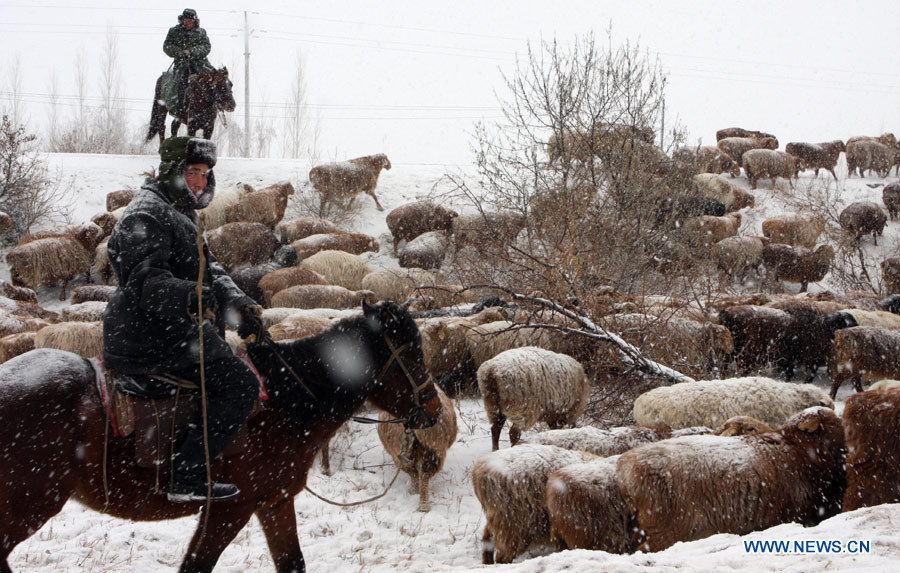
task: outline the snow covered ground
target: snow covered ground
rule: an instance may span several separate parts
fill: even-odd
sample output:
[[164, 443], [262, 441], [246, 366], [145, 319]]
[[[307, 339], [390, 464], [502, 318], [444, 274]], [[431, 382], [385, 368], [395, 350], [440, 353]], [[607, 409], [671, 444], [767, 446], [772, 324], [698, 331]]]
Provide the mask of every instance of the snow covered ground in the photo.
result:
[[[417, 513], [417, 497], [408, 493], [409, 477], [402, 475], [383, 499], [354, 508], [337, 508], [302, 492], [295, 500], [301, 543], [309, 572], [392, 571], [467, 571], [482, 568], [480, 538], [485, 521], [471, 487], [470, 474], [475, 458], [490, 452], [490, 432], [483, 409], [475, 399], [458, 402], [459, 439], [449, 452], [444, 470], [431, 481], [431, 512]], [[660, 553], [621, 556], [589, 551], [570, 551], [518, 560], [514, 564], [488, 567], [484, 569], [530, 573], [558, 571], [797, 571], [897, 571], [900, 566], [900, 506], [888, 505], [840, 515], [809, 529], [791, 523], [745, 536], [719, 535], [691, 543], [680, 543]], [[93, 572], [176, 571], [198, 521], [197, 517], [156, 523], [131, 522], [104, 516], [70, 501], [59, 514], [13, 552], [9, 562], [14, 571]], [[316, 492], [337, 501], [352, 501], [380, 493], [395, 474], [393, 464], [379, 443], [374, 427], [350, 424], [332, 441], [332, 477], [325, 477], [315, 467], [308, 484]], [[136, 187], [143, 181], [139, 173], [157, 165], [156, 156], [51, 155], [48, 159], [52, 171], [71, 179], [75, 196], [71, 220], [78, 223], [103, 210], [107, 191]], [[389, 209], [428, 194], [444, 170], [438, 167], [405, 167], [396, 163], [393, 170], [382, 173], [377, 193], [387, 211], [379, 213], [369, 197], [359, 197], [363, 207], [353, 229], [375, 236], [383, 246], [380, 252], [365, 255], [374, 266], [395, 266], [384, 216]], [[298, 161], [222, 158], [216, 170], [219, 187], [245, 182], [258, 187], [281, 180], [304, 182], [310, 165]], [[233, 572], [274, 570], [262, 532], [254, 519], [221, 555], [216, 571]], [[755, 553], [745, 548], [745, 542], [782, 540], [797, 541], [870, 541], [868, 553]], [[757, 194], [757, 208], [745, 212], [741, 233], [759, 234], [762, 219], [785, 211], [785, 181], [772, 190], [767, 180]], [[881, 190], [866, 186], [883, 182], [876, 179], [847, 179], [839, 172], [842, 203], [865, 199], [880, 203]], [[900, 247], [900, 224], [893, 222], [879, 242], [878, 253], [895, 253]], [[52, 309], [60, 309], [59, 288], [40, 290], [41, 304]], [[802, 186], [811, 180], [811, 172], [794, 185]], [[0, 278], [8, 279], [8, 269], [1, 265]], [[811, 286], [811, 290], [826, 288], [828, 284]], [[867, 249], [875, 249], [868, 238]]]

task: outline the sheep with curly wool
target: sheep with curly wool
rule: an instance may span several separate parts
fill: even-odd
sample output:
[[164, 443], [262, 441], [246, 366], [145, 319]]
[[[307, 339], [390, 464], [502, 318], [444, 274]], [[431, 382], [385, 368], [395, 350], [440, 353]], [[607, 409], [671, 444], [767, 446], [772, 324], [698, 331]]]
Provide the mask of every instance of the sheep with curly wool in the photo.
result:
[[320, 251], [329, 250], [342, 251], [357, 255], [367, 252], [378, 252], [379, 246], [374, 237], [360, 233], [351, 233], [343, 231], [335, 231], [328, 233], [311, 235], [292, 242], [291, 245], [296, 252], [299, 259], [305, 259]]
[[458, 216], [457, 212], [442, 206], [430, 200], [421, 200], [402, 205], [389, 212], [386, 218], [386, 223], [393, 237], [393, 248], [395, 253], [400, 242], [412, 240], [424, 233], [432, 231], [451, 231], [455, 220]]
[[89, 275], [91, 268], [92, 251], [88, 251], [80, 242], [67, 236], [38, 239], [15, 247], [8, 252], [6, 258], [10, 268], [10, 277], [13, 284], [37, 290], [39, 286], [51, 286], [61, 282], [62, 286], [60, 300], [66, 300], [66, 292], [69, 282], [79, 274]]
[[384, 300], [405, 301], [419, 286], [435, 286], [438, 282], [438, 277], [432, 273], [423, 269], [413, 267], [402, 269], [385, 269], [369, 273], [363, 279], [360, 286], [364, 289], [371, 290], [377, 300]]
[[569, 465], [583, 462], [596, 458], [591, 454], [551, 446], [532, 444], [524, 444], [516, 447], [493, 452], [477, 459], [472, 470], [472, 481], [475, 493], [485, 514], [486, 523], [482, 540], [483, 546], [482, 559], [485, 564], [510, 562], [533, 544], [550, 544], [550, 524], [545, 505], [545, 491], [548, 478], [555, 471]]
[[776, 179], [780, 177], [788, 180], [790, 185], [793, 189], [793, 179], [797, 178], [801, 165], [801, 159], [787, 153], [770, 149], [754, 149], [746, 151], [743, 155], [742, 165], [750, 183], [751, 189], [756, 189], [759, 179], [771, 179], [774, 187]]
[[246, 222], [262, 224], [272, 231], [284, 216], [289, 196], [295, 193], [294, 187], [288, 182], [280, 182], [265, 188], [242, 195], [237, 202], [225, 208], [226, 222]]
[[309, 336], [313, 336], [325, 330], [334, 321], [325, 317], [307, 316], [294, 316], [275, 324], [268, 328], [271, 338], [276, 341], [287, 340], [293, 340]]
[[115, 292], [117, 287], [105, 285], [83, 285], [73, 289], [70, 299], [72, 304], [77, 304], [92, 301], [99, 301], [108, 302], [113, 293]]
[[255, 222], [229, 222], [207, 233], [207, 242], [209, 249], [219, 262], [226, 270], [230, 271], [242, 265], [255, 265], [264, 263], [270, 260], [280, 244], [272, 231], [265, 225]]
[[362, 192], [372, 197], [379, 211], [384, 211], [375, 194], [375, 189], [382, 169], [391, 170], [391, 163], [384, 153], [356, 158], [346, 161], [322, 164], [312, 168], [309, 173], [309, 181], [322, 197], [322, 204], [331, 203], [336, 203], [345, 199], [349, 199], [346, 206], [349, 208], [358, 194]]
[[100, 356], [102, 352], [103, 340], [102, 322], [62, 322], [49, 325], [38, 331], [34, 341], [36, 348], [52, 348], [72, 352], [86, 358]]
[[786, 215], [765, 219], [762, 224], [762, 234], [772, 243], [777, 243], [808, 248], [814, 248], [825, 226], [825, 219], [820, 216], [808, 216]]
[[509, 419], [511, 426], [509, 433], [511, 446], [516, 444], [522, 431], [529, 429], [538, 422], [544, 422], [553, 430], [567, 425], [572, 427], [586, 407], [590, 388], [583, 368], [579, 362], [572, 357], [532, 346], [526, 346], [505, 351], [480, 365], [477, 372], [478, 386], [483, 398], [488, 420], [491, 424], [492, 450], [498, 450], [500, 435], [505, 422]]
[[840, 419], [830, 408], [812, 407], [795, 414], [776, 432], [731, 437], [703, 436], [676, 438], [638, 447], [621, 455], [616, 466], [616, 479], [629, 511], [637, 521], [632, 540], [642, 551], [660, 551], [679, 541], [691, 541], [719, 533], [745, 534], [789, 522], [812, 525], [839, 513], [846, 483], [844, 465], [845, 447], [844, 432]]
[[274, 294], [272, 298], [272, 306], [305, 309], [325, 308], [340, 309], [354, 308], [359, 305], [362, 299], [371, 297], [371, 291], [360, 290], [354, 291], [335, 285], [306, 284], [289, 287]]
[[843, 423], [847, 448], [847, 487], [843, 500], [843, 511], [852, 511], [863, 507], [900, 502], [900, 428], [900, 389], [900, 382], [893, 380], [875, 383], [868, 391], [847, 398], [843, 414]]
[[270, 329], [276, 324], [296, 318], [322, 318], [330, 320], [359, 315], [360, 311], [356, 309], [340, 309], [324, 308], [304, 309], [284, 307], [277, 307], [263, 309], [262, 316], [263, 324], [265, 328]]
[[331, 250], [325, 250], [317, 253], [301, 261], [298, 266], [308, 269], [321, 275], [331, 284], [340, 286], [352, 290], [358, 290], [362, 288], [362, 279], [373, 270], [368, 265], [360, 256], [341, 251]]
[[440, 268], [446, 254], [449, 243], [449, 235], [444, 231], [430, 231], [420, 235], [405, 244], [398, 252], [399, 265], [404, 268], [422, 268], [428, 270]]
[[277, 230], [282, 242], [288, 244], [293, 242], [313, 235], [331, 233], [339, 230], [335, 224], [328, 220], [316, 217], [306, 216], [301, 216], [278, 224]]
[[833, 402], [823, 390], [814, 385], [788, 383], [762, 377], [747, 377], [721, 380], [710, 380], [687, 382], [653, 389], [641, 395], [635, 400], [633, 412], [636, 422], [641, 425], [656, 426], [663, 424], [674, 429], [698, 426], [717, 427], [735, 416], [750, 416], [772, 426], [778, 426], [797, 412], [815, 406], [834, 407]]
[[[442, 469], [449, 448], [455, 443], [457, 435], [457, 418], [453, 403], [440, 388], [436, 388], [441, 404], [441, 413], [436, 423], [430, 428], [409, 430], [397, 424], [382, 423], [377, 425], [377, 433], [382, 444], [396, 466], [409, 475], [411, 479], [410, 493], [418, 493], [419, 497], [418, 511], [425, 512], [430, 511], [429, 494], [429, 480]], [[391, 413], [381, 411], [378, 418], [384, 422], [396, 418]]]

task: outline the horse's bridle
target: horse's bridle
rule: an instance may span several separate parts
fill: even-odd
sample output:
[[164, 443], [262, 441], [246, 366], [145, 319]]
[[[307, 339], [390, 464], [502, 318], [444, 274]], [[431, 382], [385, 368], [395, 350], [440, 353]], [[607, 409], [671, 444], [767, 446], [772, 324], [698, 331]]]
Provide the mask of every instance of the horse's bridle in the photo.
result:
[[[414, 421], [419, 418], [429, 419], [430, 416], [425, 409], [424, 404], [438, 395], [436, 391], [422, 393], [423, 389], [430, 383], [434, 383], [434, 377], [429, 373], [427, 379], [421, 384], [417, 384], [414, 378], [401, 357], [401, 353], [412, 344], [408, 342], [396, 348], [385, 332], [383, 336], [386, 343], [392, 354], [375, 380], [378, 385], [389, 371], [395, 362], [400, 366], [412, 388], [414, 405], [409, 415], [404, 418], [396, 418], [389, 420], [374, 419], [358, 416], [351, 417], [353, 420], [362, 423], [402, 423], [408, 430]], [[317, 398], [309, 388], [305, 385], [300, 377], [278, 351], [277, 346], [271, 338], [267, 336], [263, 341], [273, 352], [292, 376], [309, 395], [318, 403]]]
[[[418, 385], [411, 373], [402, 359], [400, 354], [410, 346], [410, 341], [396, 348], [385, 331], [383, 337], [392, 354], [376, 379], [376, 384], [380, 383], [384, 376], [388, 373], [395, 362], [401, 368], [413, 390], [414, 407], [406, 418], [397, 418], [385, 421], [378, 420], [379, 423], [403, 423], [406, 428], [410, 427], [412, 421], [421, 417], [427, 420], [430, 416], [425, 409], [424, 404], [438, 395], [436, 390], [423, 394], [422, 390], [429, 384], [435, 382], [433, 377], [429, 372], [426, 381]], [[354, 420], [361, 421], [354, 416]]]

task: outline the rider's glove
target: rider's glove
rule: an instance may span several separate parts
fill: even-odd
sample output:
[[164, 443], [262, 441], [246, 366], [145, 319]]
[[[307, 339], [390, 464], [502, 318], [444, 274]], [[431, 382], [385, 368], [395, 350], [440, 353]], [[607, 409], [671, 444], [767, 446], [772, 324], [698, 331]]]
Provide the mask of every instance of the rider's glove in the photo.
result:
[[241, 321], [237, 331], [238, 335], [243, 339], [248, 339], [251, 335], [255, 335], [255, 340], [259, 342], [268, 337], [268, 332], [265, 328], [261, 317], [262, 309], [259, 305], [253, 304], [245, 304], [239, 310]]

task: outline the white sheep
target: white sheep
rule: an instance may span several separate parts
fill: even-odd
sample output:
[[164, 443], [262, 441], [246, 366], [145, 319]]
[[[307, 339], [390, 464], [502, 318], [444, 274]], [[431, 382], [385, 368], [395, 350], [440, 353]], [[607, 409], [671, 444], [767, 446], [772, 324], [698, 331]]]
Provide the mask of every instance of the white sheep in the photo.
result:
[[198, 212], [204, 214], [204, 224], [207, 230], [213, 229], [225, 224], [227, 221], [226, 212], [230, 207], [238, 202], [243, 195], [255, 191], [251, 186], [244, 184], [239, 184], [235, 186], [217, 188], [212, 202], [205, 208]]
[[797, 177], [801, 164], [801, 159], [784, 152], [768, 149], [752, 149], [743, 154], [742, 165], [746, 173], [752, 189], [756, 189], [758, 181], [762, 179], [772, 179], [774, 188], [775, 180], [779, 177], [788, 179], [790, 186], [793, 187], [793, 179]]
[[86, 358], [101, 356], [103, 344], [103, 331], [101, 322], [63, 322], [46, 326], [37, 332], [34, 340], [35, 348], [52, 348], [72, 352]]
[[386, 269], [369, 273], [362, 279], [361, 288], [372, 291], [376, 300], [385, 300], [389, 299], [398, 302], [405, 301], [419, 286], [435, 286], [439, 281], [438, 277], [426, 270], [418, 268], [408, 268], [404, 269]]
[[601, 429], [590, 426], [576, 428], [552, 430], [534, 433], [523, 437], [520, 443], [528, 443], [550, 445], [572, 450], [579, 450], [603, 457], [617, 455], [643, 444], [679, 436], [712, 433], [710, 428], [699, 426], [672, 431], [665, 427], [653, 428], [642, 426], [630, 426]]
[[362, 279], [372, 271], [365, 261], [357, 255], [335, 250], [325, 250], [317, 253], [301, 261], [298, 266], [311, 270], [321, 275], [331, 284], [341, 286], [350, 290], [358, 290], [362, 288]]
[[313, 186], [322, 196], [322, 203], [334, 202], [349, 198], [347, 207], [351, 206], [357, 194], [363, 192], [372, 197], [379, 211], [384, 211], [375, 194], [375, 190], [381, 169], [391, 169], [391, 163], [385, 154], [377, 154], [353, 159], [348, 161], [329, 163], [313, 167], [309, 173], [309, 179]]
[[769, 218], [762, 222], [762, 234], [772, 242], [794, 246], [800, 246], [811, 249], [815, 247], [819, 237], [825, 228], [825, 219], [820, 216], [808, 216], [786, 215]]
[[516, 447], [490, 453], [477, 459], [472, 470], [472, 480], [475, 493], [484, 511], [486, 522], [483, 538], [483, 563], [509, 563], [534, 543], [550, 543], [550, 524], [545, 505], [545, 491], [548, 478], [555, 471], [566, 466], [587, 461], [596, 457], [585, 452], [562, 449], [554, 446], [524, 444]]
[[480, 366], [485, 362], [506, 350], [528, 346], [534, 346], [555, 352], [572, 355], [576, 354], [579, 349], [583, 350], [583, 346], [578, 344], [579, 340], [573, 336], [569, 336], [548, 328], [534, 327], [503, 320], [491, 322], [466, 329], [466, 336], [469, 349], [476, 366]]
[[750, 416], [772, 426], [778, 426], [797, 412], [813, 406], [835, 407], [823, 390], [812, 384], [798, 384], [782, 382], [762, 377], [740, 378], [689, 382], [656, 388], [639, 396], [634, 402], [634, 417], [638, 424], [649, 426], [664, 424], [674, 429], [701, 425], [715, 427], [735, 416]]
[[[377, 432], [382, 444], [397, 466], [411, 477], [410, 493], [419, 493], [419, 502], [418, 511], [426, 512], [430, 509], [428, 484], [431, 478], [440, 471], [443, 466], [449, 448], [455, 443], [457, 435], [457, 420], [453, 403], [440, 388], [436, 387], [442, 410], [436, 424], [428, 428], [409, 430], [398, 424], [383, 423], [378, 425]], [[394, 419], [394, 415], [381, 411], [378, 417], [383, 421]]]
[[530, 429], [537, 422], [545, 422], [552, 430], [567, 425], [572, 426], [585, 410], [589, 393], [589, 385], [583, 368], [579, 362], [572, 357], [535, 347], [526, 347], [508, 350], [485, 362], [478, 368], [477, 377], [478, 385], [483, 397], [488, 420], [491, 424], [492, 450], [498, 450], [501, 430], [508, 418], [511, 425], [509, 433], [511, 445], [516, 445], [522, 431]]
[[304, 259], [318, 252], [326, 250], [337, 250], [359, 255], [365, 252], [378, 252], [379, 248], [378, 242], [371, 236], [360, 233], [350, 233], [342, 231], [336, 231], [328, 233], [310, 235], [291, 243], [299, 259]]
[[439, 268], [443, 262], [449, 243], [449, 235], [444, 231], [430, 231], [420, 235], [406, 243], [398, 252], [399, 266], [406, 268], [415, 267], [429, 270]]
[[72, 304], [62, 309], [61, 314], [62, 320], [68, 322], [97, 322], [101, 321], [108, 302], [100, 301], [89, 301], [85, 302]]
[[312, 235], [318, 234], [331, 233], [338, 230], [333, 222], [320, 218], [308, 216], [302, 216], [290, 220], [281, 222], [277, 227], [282, 243], [288, 244]]

